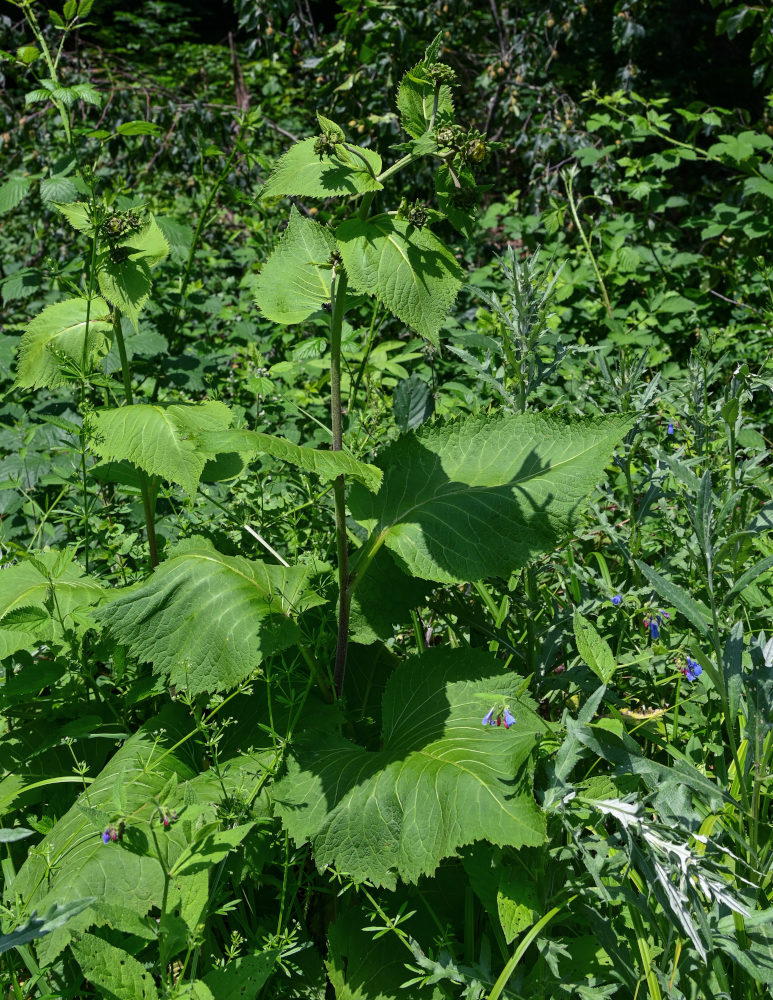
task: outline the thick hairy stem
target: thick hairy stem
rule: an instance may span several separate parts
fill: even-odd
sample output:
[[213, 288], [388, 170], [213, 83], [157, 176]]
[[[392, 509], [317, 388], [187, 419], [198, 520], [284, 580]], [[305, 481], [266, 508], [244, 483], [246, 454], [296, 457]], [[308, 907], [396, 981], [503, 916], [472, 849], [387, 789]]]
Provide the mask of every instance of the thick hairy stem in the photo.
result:
[[[333, 487], [335, 512], [339, 594], [338, 635], [335, 661], [334, 684], [337, 696], [342, 694], [346, 666], [350, 604], [347, 537], [346, 531], [345, 483], [343, 474], [335, 480]], [[331, 284], [331, 405], [332, 449], [341, 452], [343, 439], [341, 400], [341, 338], [347, 280], [345, 272], [337, 273], [334, 265], [333, 278]]]

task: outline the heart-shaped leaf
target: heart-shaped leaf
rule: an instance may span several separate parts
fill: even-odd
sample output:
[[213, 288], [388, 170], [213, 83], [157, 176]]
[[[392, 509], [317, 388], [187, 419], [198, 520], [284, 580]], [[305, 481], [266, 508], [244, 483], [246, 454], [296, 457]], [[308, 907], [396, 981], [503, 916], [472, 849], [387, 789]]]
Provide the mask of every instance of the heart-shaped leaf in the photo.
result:
[[286, 231], [262, 268], [255, 285], [255, 293], [258, 306], [266, 317], [275, 322], [287, 324], [301, 322], [330, 300], [332, 269], [328, 262], [336, 244], [331, 233], [318, 223], [302, 217], [293, 206]]
[[374, 498], [355, 485], [349, 498], [352, 515], [385, 543], [412, 575], [440, 582], [460, 582], [507, 575], [541, 553], [552, 550], [575, 523], [590, 491], [601, 476], [615, 446], [631, 424], [626, 418], [614, 416], [565, 422], [544, 414], [516, 414], [497, 418], [471, 417], [406, 434], [377, 457], [376, 464], [384, 470], [384, 486]]
[[[338, 735], [311, 731], [294, 744], [285, 775], [275, 786], [275, 806], [295, 843], [311, 840], [318, 867], [332, 864], [358, 881], [367, 879], [394, 888], [397, 875], [409, 882], [434, 871], [441, 860], [477, 839], [516, 846], [541, 844], [545, 837], [545, 822], [531, 794], [528, 763], [536, 739], [545, 727], [530, 705], [515, 698], [522, 680], [490, 655], [478, 651], [438, 648], [403, 663], [387, 682], [382, 709], [382, 751], [369, 752]], [[482, 718], [496, 702], [507, 702], [517, 721], [510, 729], [482, 726]]]

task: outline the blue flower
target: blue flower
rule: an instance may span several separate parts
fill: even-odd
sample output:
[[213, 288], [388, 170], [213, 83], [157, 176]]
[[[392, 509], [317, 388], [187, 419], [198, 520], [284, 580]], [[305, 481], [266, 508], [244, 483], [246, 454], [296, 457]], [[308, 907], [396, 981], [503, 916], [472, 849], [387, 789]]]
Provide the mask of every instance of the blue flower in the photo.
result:
[[618, 606], [622, 603], [623, 599], [622, 594], [617, 594], [611, 598], [611, 602], [614, 606]]
[[111, 837], [109, 829], [103, 832], [102, 837], [103, 844], [107, 844], [111, 841]]
[[516, 720], [514, 716], [510, 713], [509, 707], [506, 707], [504, 711], [504, 724], [506, 729], [508, 729], [515, 724]]
[[498, 724], [494, 718], [494, 714], [495, 710], [493, 707], [483, 718], [482, 723], [484, 726], [493, 725], [491, 726]]
[[667, 429], [667, 434], [672, 436], [674, 432], [674, 428], [673, 423], [669, 422]]
[[686, 667], [682, 668], [682, 673], [689, 682], [693, 682], [702, 674], [703, 670], [700, 664], [695, 660], [688, 656], [686, 660]]
[[660, 636], [660, 627], [666, 620], [670, 619], [670, 614], [664, 611], [658, 610], [653, 617], [643, 619], [644, 626], [649, 629], [652, 640], [658, 640]]

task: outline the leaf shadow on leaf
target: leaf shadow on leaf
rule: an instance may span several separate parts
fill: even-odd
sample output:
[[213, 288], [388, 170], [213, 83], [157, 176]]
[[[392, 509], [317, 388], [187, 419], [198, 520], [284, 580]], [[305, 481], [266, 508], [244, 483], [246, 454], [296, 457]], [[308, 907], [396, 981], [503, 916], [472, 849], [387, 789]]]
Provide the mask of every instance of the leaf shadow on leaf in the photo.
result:
[[[367, 877], [382, 885], [394, 885], [396, 872], [408, 882], [434, 870], [443, 857], [454, 855], [459, 846], [486, 837], [497, 843], [541, 843], [544, 826], [531, 794], [530, 753], [543, 724], [528, 706], [515, 700], [518, 676], [504, 671], [495, 657], [473, 651], [435, 649], [406, 664], [390, 677], [384, 697], [381, 749], [372, 753], [338, 735], [311, 730], [295, 743], [282, 778], [274, 787], [274, 803], [294, 841], [312, 840], [318, 866], [333, 863], [356, 879]], [[482, 715], [497, 696], [510, 700], [520, 724], [509, 731], [481, 726]]]
[[[332, 158], [324, 164], [319, 176], [319, 180], [323, 187], [328, 187], [332, 190], [338, 190], [342, 189], [351, 194], [359, 194], [359, 188], [355, 183], [352, 175], [353, 165]], [[367, 170], [363, 168], [358, 172], [367, 174]]]
[[[381, 512], [375, 531], [386, 533], [385, 543], [403, 568], [422, 578], [443, 581], [474, 580], [495, 576], [505, 576], [526, 564], [538, 554], [554, 549], [560, 539], [549, 512], [559, 498], [551, 489], [535, 490], [535, 480], [553, 469], [530, 449], [506, 483], [475, 483], [475, 471], [466, 468], [468, 482], [453, 480], [446, 475], [436, 454], [423, 446], [419, 438], [414, 438], [410, 445], [411, 455], [401, 471], [392, 470], [380, 494], [371, 500], [371, 508]], [[573, 524], [582, 503], [578, 500], [568, 509], [563, 509], [564, 529]], [[397, 497], [412, 496], [410, 506], [392, 502], [389, 493]], [[482, 478], [497, 478], [497, 472], [481, 465]], [[359, 505], [352, 505], [355, 519], [361, 519]]]

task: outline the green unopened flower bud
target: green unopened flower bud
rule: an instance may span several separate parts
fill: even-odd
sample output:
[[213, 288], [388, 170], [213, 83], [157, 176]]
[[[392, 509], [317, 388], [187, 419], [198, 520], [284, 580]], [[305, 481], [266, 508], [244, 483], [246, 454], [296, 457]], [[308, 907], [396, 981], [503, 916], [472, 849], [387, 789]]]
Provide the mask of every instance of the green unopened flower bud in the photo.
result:
[[454, 85], [456, 82], [456, 73], [451, 66], [441, 63], [436, 63], [428, 68], [427, 72], [431, 79], [438, 84]]

